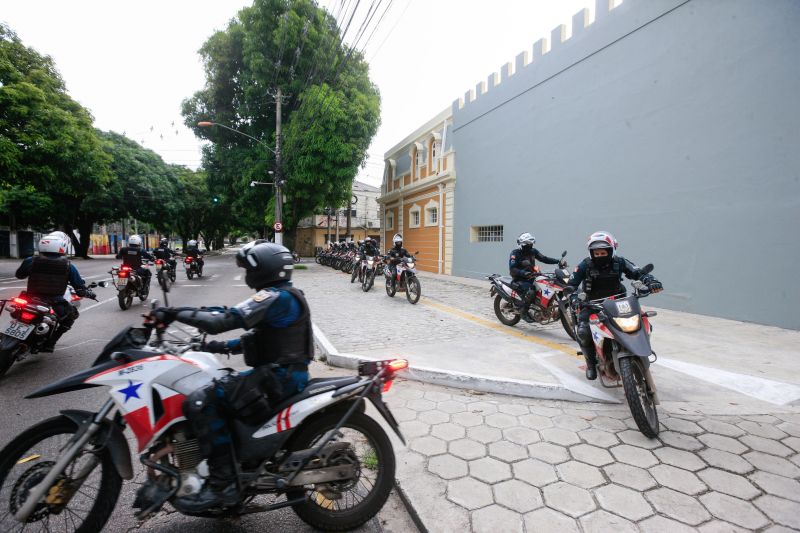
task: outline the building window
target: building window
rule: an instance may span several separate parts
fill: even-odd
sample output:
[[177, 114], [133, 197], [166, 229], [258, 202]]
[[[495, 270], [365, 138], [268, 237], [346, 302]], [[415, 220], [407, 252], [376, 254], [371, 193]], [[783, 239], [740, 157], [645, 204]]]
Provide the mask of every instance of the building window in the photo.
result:
[[470, 242], [503, 242], [503, 225], [493, 225], [491, 226], [472, 226], [471, 229]]
[[420, 212], [421, 210], [419, 206], [415, 205], [409, 210], [409, 219], [408, 228], [416, 228], [420, 227]]
[[417, 172], [419, 173], [422, 167], [425, 166], [425, 151], [423, 150], [418, 150], [416, 153], [416, 162]]
[[390, 230], [394, 229], [394, 216], [392, 212], [390, 212], [386, 214], [386, 226], [387, 224], [386, 230]]
[[429, 168], [435, 170], [437, 156], [439, 153], [439, 141], [433, 140], [430, 144], [430, 151]]
[[439, 206], [437, 202], [430, 200], [425, 206], [425, 226], [437, 226], [439, 222]]
[[357, 210], [355, 209], [351, 209], [351, 218], [353, 217], [357, 217]]

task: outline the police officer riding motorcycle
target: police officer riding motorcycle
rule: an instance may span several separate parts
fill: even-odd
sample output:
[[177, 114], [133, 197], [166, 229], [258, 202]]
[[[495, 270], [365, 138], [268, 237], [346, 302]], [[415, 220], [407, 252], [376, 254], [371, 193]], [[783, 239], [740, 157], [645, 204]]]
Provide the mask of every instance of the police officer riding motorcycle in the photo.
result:
[[[626, 259], [616, 254], [618, 242], [609, 232], [599, 231], [592, 234], [587, 241], [587, 246], [590, 256], [581, 261], [570, 276], [569, 285], [575, 289], [570, 297], [574, 307], [578, 305], [578, 289], [583, 283], [583, 290], [586, 294], [586, 300], [595, 300], [626, 293], [625, 287], [622, 283], [622, 277], [643, 282], [652, 294], [663, 290], [662, 284], [653, 276]], [[584, 307], [578, 315], [577, 337], [586, 361], [586, 379], [593, 380], [597, 379], [597, 359], [591, 335], [589, 322], [590, 310]]]
[[528, 311], [534, 299], [536, 291], [533, 282], [537, 271], [535, 265], [536, 260], [546, 264], [557, 264], [562, 267], [566, 264], [563, 258], [560, 260], [543, 255], [534, 247], [535, 237], [530, 233], [526, 232], [521, 234], [516, 240], [518, 247], [511, 252], [509, 259], [509, 270], [514, 282], [518, 284], [520, 293], [524, 295], [521, 300], [520, 315], [528, 323], [534, 322]]
[[393, 247], [387, 251], [387, 259], [392, 276], [392, 280], [395, 280], [397, 275], [397, 264], [399, 264], [402, 259], [413, 257], [403, 246], [403, 239], [402, 235], [398, 233], [393, 236]]
[[288, 248], [263, 240], [257, 240], [244, 246], [236, 255], [237, 265], [246, 270], [245, 283], [257, 292], [251, 298], [231, 308], [220, 307], [200, 308], [185, 307], [157, 309], [156, 316], [165, 324], [176, 321], [190, 325], [212, 335], [235, 329], [247, 329], [241, 338], [225, 342], [215, 341], [207, 343], [205, 350], [218, 353], [244, 353], [245, 363], [254, 368], [245, 372], [233, 373], [191, 394], [184, 403], [184, 412], [199, 439], [201, 453], [207, 460], [211, 475], [199, 493], [181, 498], [182, 508], [197, 513], [216, 507], [232, 505], [239, 501], [235, 462], [231, 452], [231, 433], [225, 420], [244, 410], [263, 412], [264, 417], [269, 416], [270, 410], [286, 398], [303, 390], [309, 380], [308, 365], [313, 357], [313, 338], [309, 306], [302, 292], [292, 286], [293, 258]]
[[143, 265], [143, 260], [147, 260], [151, 261], [155, 259], [151, 254], [142, 248], [142, 238], [137, 235], [131, 235], [128, 240], [128, 246], [121, 247], [116, 256], [117, 259], [122, 259], [124, 265], [134, 269], [142, 281], [143, 285], [141, 295], [143, 301], [149, 293], [149, 288], [152, 274], [150, 270]]

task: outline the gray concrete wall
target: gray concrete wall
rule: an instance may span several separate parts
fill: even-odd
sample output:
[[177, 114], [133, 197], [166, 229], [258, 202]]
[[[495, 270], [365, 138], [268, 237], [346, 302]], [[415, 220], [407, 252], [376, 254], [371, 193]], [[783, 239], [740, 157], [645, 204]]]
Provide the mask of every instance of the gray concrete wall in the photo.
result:
[[[534, 45], [531, 63], [510, 76], [502, 71], [501, 82], [461, 108], [455, 102], [453, 141], [458, 154], [453, 274], [473, 277], [505, 270], [507, 257], [519, 232], [534, 232], [541, 251], [552, 256], [567, 248], [572, 266], [585, 256], [585, 239], [594, 230], [612, 231], [621, 242], [619, 252], [640, 265], [652, 261], [667, 290], [647, 302], [655, 306], [800, 329], [800, 285], [793, 276], [800, 262], [800, 4], [797, 0], [627, 0], [616, 9], [598, 13], [597, 21], [541, 56]], [[506, 239], [501, 243], [470, 243], [470, 226], [503, 224]]]

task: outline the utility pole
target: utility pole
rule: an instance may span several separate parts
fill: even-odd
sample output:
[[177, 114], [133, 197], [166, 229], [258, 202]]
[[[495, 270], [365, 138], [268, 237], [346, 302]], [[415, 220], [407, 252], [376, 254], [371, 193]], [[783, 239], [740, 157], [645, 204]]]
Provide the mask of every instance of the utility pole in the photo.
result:
[[345, 238], [347, 239], [351, 234], [351, 225], [352, 205], [352, 194], [347, 206], [346, 225], [346, 229]]
[[[278, 87], [276, 101], [276, 167], [274, 180], [275, 186], [275, 222], [282, 224], [282, 205], [283, 201], [282, 196], [282, 158], [281, 125], [282, 119], [281, 115], [282, 99], [282, 92], [280, 87]], [[275, 230], [275, 244], [283, 245], [283, 228], [279, 231]]]

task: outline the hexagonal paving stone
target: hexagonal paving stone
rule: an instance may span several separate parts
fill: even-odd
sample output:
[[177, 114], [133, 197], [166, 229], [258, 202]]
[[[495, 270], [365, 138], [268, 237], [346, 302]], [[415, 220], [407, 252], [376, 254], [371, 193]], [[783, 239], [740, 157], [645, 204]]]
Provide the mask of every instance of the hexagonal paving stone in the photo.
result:
[[578, 436], [591, 445], [607, 448], [619, 443], [619, 441], [615, 434], [609, 432], [604, 430], [593, 428], [583, 430], [578, 432]]
[[573, 458], [579, 461], [596, 466], [603, 466], [615, 462], [607, 450], [586, 444], [580, 444], [569, 448], [569, 452]]
[[631, 429], [617, 433], [617, 437], [623, 442], [640, 448], [649, 449], [661, 448], [662, 444], [659, 440], [649, 438], [645, 436], [638, 430], [629, 430]]
[[737, 455], [723, 451], [709, 448], [698, 452], [701, 458], [706, 461], [709, 465], [738, 474], [746, 474], [754, 469], [752, 465]]
[[696, 471], [705, 468], [706, 464], [696, 454], [689, 452], [668, 447], [664, 447], [654, 450], [654, 453], [662, 463], [668, 464], [680, 468], [691, 471]]
[[407, 400], [414, 399], [418, 399], [423, 397], [425, 391], [415, 388], [407, 387], [403, 387], [398, 389], [393, 389], [392, 394], [394, 398]]
[[765, 516], [760, 512], [750, 503], [728, 495], [715, 492], [710, 492], [699, 497], [700, 500], [707, 510], [716, 517], [748, 529], [756, 529], [767, 525], [769, 522]]
[[611, 481], [617, 484], [626, 486], [640, 491], [644, 491], [656, 486], [656, 482], [647, 470], [637, 467], [622, 463], [614, 463], [603, 468], [606, 474]]
[[782, 440], [781, 442], [792, 449], [796, 452], [800, 452], [800, 437], [796, 437], [792, 436]]
[[458, 413], [466, 411], [466, 404], [458, 401], [452, 400], [445, 400], [437, 403], [437, 409], [445, 413], [451, 414]]
[[576, 520], [552, 509], [546, 508], [542, 508], [525, 515], [524, 519], [526, 531], [531, 532], [548, 532], [571, 533], [580, 533]]
[[468, 405], [466, 409], [470, 412], [473, 412], [485, 415], [493, 414], [498, 412], [498, 408], [496, 404], [483, 401], [478, 401], [480, 402], [475, 402]]
[[661, 420], [661, 423], [670, 430], [673, 431], [690, 435], [697, 435], [703, 433], [704, 431], [697, 423], [679, 418], [668, 417]]
[[759, 498], [754, 501], [755, 505], [773, 521], [784, 526], [800, 530], [800, 513], [798, 513], [798, 507], [797, 503], [770, 495], [766, 495]]
[[800, 468], [785, 459], [760, 452], [749, 452], [741, 456], [759, 470], [794, 478], [800, 477]]
[[431, 425], [444, 423], [449, 421], [449, 415], [441, 411], [435, 410], [418, 413], [417, 419], [423, 422]]
[[536, 414], [550, 418], [556, 416], [564, 414], [563, 410], [553, 407], [548, 407], [541, 405], [529, 405], [530, 413]]
[[518, 416], [530, 413], [527, 405], [521, 404], [500, 404], [498, 407], [499, 411], [502, 413], [514, 416]]
[[547, 486], [542, 489], [546, 505], [573, 517], [578, 517], [591, 511], [596, 508], [594, 501], [588, 491], [570, 484], [562, 482], [558, 482]]
[[581, 430], [588, 429], [590, 426], [589, 422], [585, 419], [578, 416], [564, 414], [554, 417], [551, 419], [556, 427], [558, 427], [574, 431], [576, 432]]
[[665, 445], [689, 451], [696, 451], [701, 449], [705, 446], [694, 437], [670, 431], [659, 433], [659, 438]]
[[541, 440], [539, 433], [537, 431], [527, 428], [519, 426], [503, 430], [503, 435], [506, 440], [516, 443], [516, 444], [527, 445]]
[[624, 463], [645, 468], [652, 466], [658, 463], [658, 462], [653, 453], [647, 450], [629, 445], [623, 444], [610, 449], [610, 451], [617, 460]]
[[694, 495], [704, 491], [707, 489], [706, 485], [694, 474], [685, 470], [668, 465], [661, 464], [651, 468], [650, 472], [659, 484], [690, 495]]
[[467, 462], [461, 459], [455, 457], [449, 454], [436, 456], [431, 458], [428, 463], [428, 470], [433, 473], [445, 479], [453, 479], [466, 476], [468, 472]]
[[417, 420], [411, 420], [411, 421], [400, 424], [402, 432], [406, 438], [411, 439], [415, 437], [426, 435], [430, 432], [430, 426], [424, 423]]
[[698, 436], [698, 439], [706, 445], [706, 446], [731, 453], [738, 454], [744, 453], [748, 449], [742, 443], [731, 437], [724, 436], [713, 434], [706, 434]]
[[565, 447], [546, 442], [538, 442], [528, 446], [528, 452], [530, 457], [544, 461], [548, 463], [555, 464], [566, 461], [570, 458]]
[[539, 487], [552, 483], [558, 480], [554, 467], [544, 462], [534, 459], [528, 459], [514, 463], [512, 467], [515, 478], [522, 480], [534, 486]]
[[668, 488], [659, 488], [648, 492], [644, 495], [647, 499], [659, 513], [690, 525], [696, 526], [711, 518], [711, 516], [701, 504], [694, 498]]
[[782, 476], [766, 472], [755, 472], [749, 478], [764, 491], [769, 494], [788, 499], [800, 502], [800, 483], [796, 480]]
[[460, 440], [451, 441], [448, 446], [450, 453], [465, 460], [477, 459], [486, 455], [486, 449], [485, 445], [476, 441], [469, 439], [458, 439]]
[[392, 407], [391, 411], [395, 418], [398, 422], [405, 422], [416, 419], [417, 412], [404, 407]]
[[637, 533], [638, 529], [632, 522], [603, 510], [598, 510], [580, 518], [579, 522], [581, 523], [584, 532], [589, 533], [605, 533], [612, 531], [615, 533], [627, 533], [625, 532]]
[[800, 423], [784, 422], [777, 425], [778, 429], [779, 429], [792, 436], [800, 437]]
[[583, 488], [591, 488], [603, 484], [605, 481], [599, 469], [590, 465], [576, 461], [570, 461], [559, 464], [556, 468], [560, 478], [564, 481]]
[[483, 416], [477, 413], [466, 412], [462, 412], [451, 415], [451, 421], [462, 426], [467, 427], [471, 427], [483, 424]]
[[447, 498], [451, 501], [467, 509], [476, 509], [493, 503], [493, 498], [490, 486], [471, 477], [468, 477], [448, 482], [447, 494]]
[[424, 398], [432, 401], [439, 402], [446, 401], [451, 399], [451, 395], [440, 391], [430, 390], [424, 392]]
[[469, 438], [486, 444], [500, 440], [502, 436], [501, 430], [485, 426], [476, 426], [468, 429], [467, 432]]
[[751, 421], [742, 421], [737, 424], [738, 427], [751, 434], [767, 438], [777, 439], [779, 440], [787, 436], [787, 434], [772, 424], [768, 423], [762, 423]]
[[654, 516], [638, 523], [641, 533], [693, 533], [697, 530], [679, 522], [660, 516]]
[[530, 428], [539, 430], [547, 428], [554, 427], [554, 425], [550, 418], [537, 414], [530, 414], [526, 415], [519, 416], [519, 421], [522, 426]]
[[538, 489], [518, 480], [509, 480], [493, 486], [496, 503], [504, 506], [521, 513], [525, 513], [543, 506], [543, 502], [541, 494]]
[[464, 438], [466, 431], [464, 427], [451, 423], [444, 423], [433, 426], [431, 430], [431, 435], [442, 439], [448, 441]]
[[733, 424], [713, 419], [705, 419], [698, 422], [699, 425], [708, 432], [731, 437], [737, 437], [745, 434], [745, 431]]
[[516, 512], [506, 509], [497, 505], [491, 505], [472, 513], [472, 531], [476, 533], [494, 533], [501, 531], [512, 533], [523, 531], [521, 515]]
[[573, 431], [561, 428], [547, 428], [539, 431], [543, 441], [567, 446], [580, 443], [580, 440], [575, 432]]
[[739, 438], [741, 442], [753, 450], [769, 454], [784, 457], [788, 457], [794, 453], [791, 449], [777, 441], [754, 435], [746, 435]]
[[416, 399], [414, 400], [409, 400], [406, 404], [407, 407], [411, 409], [419, 412], [432, 410], [436, 408], [436, 403], [432, 401], [424, 399]]
[[[622, 420], [615, 418], [601, 415], [589, 421], [589, 423], [593, 428], [615, 432], [625, 430], [627, 426]], [[627, 413], [625, 417], [630, 416]]]
[[713, 490], [739, 498], [747, 500], [759, 495], [760, 491], [751, 483], [745, 477], [714, 468], [708, 468], [697, 473], [698, 476]]
[[485, 417], [485, 423], [490, 426], [502, 429], [512, 427], [518, 425], [516, 417], [507, 414], [499, 413], [495, 413]]
[[650, 505], [642, 496], [640, 492], [616, 485], [611, 484], [601, 487], [595, 491], [595, 495], [600, 505], [606, 509], [631, 520], [637, 521], [653, 514], [653, 511]]
[[489, 455], [505, 462], [514, 462], [528, 457], [527, 449], [525, 447], [506, 441], [499, 441], [489, 445]]
[[424, 455], [430, 456], [445, 453], [447, 449], [446, 443], [440, 439], [430, 436], [422, 436], [411, 441], [409, 448]]
[[485, 457], [480, 459], [474, 460], [469, 462], [469, 468], [470, 476], [489, 483], [496, 483], [503, 480], [511, 478], [511, 470], [508, 464], [489, 457]]

